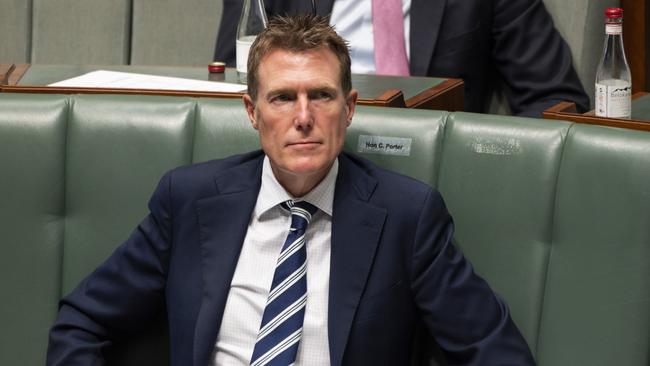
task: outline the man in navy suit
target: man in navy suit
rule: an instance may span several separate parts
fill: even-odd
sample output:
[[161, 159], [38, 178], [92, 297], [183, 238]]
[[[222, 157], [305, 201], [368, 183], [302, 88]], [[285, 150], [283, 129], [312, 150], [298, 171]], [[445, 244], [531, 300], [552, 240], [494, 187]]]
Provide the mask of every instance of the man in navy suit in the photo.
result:
[[[465, 84], [465, 111], [483, 112], [487, 110], [490, 96], [497, 86], [503, 91], [513, 114], [527, 116], [540, 117], [545, 109], [562, 101], [574, 101], [580, 111], [589, 110], [589, 100], [572, 65], [571, 51], [555, 28], [542, 0], [404, 0], [405, 17], [409, 17], [409, 26], [405, 33], [408, 37], [410, 75], [417, 76], [450, 77], [463, 79]], [[369, 5], [364, 9], [362, 4], [372, 0], [317, 0], [316, 12], [323, 16], [332, 14], [332, 21], [342, 20], [340, 24], [335, 24], [338, 31], [355, 31], [368, 35], [371, 43], [372, 26], [363, 26], [369, 12]], [[236, 30], [243, 0], [224, 0], [223, 11], [215, 51], [215, 60], [223, 61], [234, 67]], [[268, 16], [307, 13], [312, 12], [310, 0], [264, 0]], [[368, 42], [351, 40], [352, 48], [364, 47]], [[354, 57], [360, 53], [355, 52], [352, 64], [360, 62]], [[344, 38], [351, 38], [344, 32]]]
[[[60, 303], [60, 313], [50, 334], [48, 365], [100, 365], [105, 349], [161, 309], [166, 309], [170, 333], [171, 365], [248, 365], [253, 354], [275, 269], [291, 219], [280, 203], [306, 201], [317, 208], [306, 231], [306, 304], [297, 339], [296, 365], [408, 365], [417, 328], [428, 330], [449, 363], [468, 365], [534, 365], [528, 346], [510, 318], [507, 308], [451, 243], [454, 227], [438, 191], [423, 183], [379, 168], [360, 158], [341, 152], [346, 130], [354, 116], [357, 93], [351, 86], [350, 58], [345, 43], [322, 17], [303, 16], [276, 19], [256, 40], [249, 54], [248, 91], [243, 100], [253, 127], [260, 133], [261, 151], [174, 169], [163, 177], [149, 204], [150, 212], [127, 241]], [[282, 353], [267, 364], [281, 364]]]

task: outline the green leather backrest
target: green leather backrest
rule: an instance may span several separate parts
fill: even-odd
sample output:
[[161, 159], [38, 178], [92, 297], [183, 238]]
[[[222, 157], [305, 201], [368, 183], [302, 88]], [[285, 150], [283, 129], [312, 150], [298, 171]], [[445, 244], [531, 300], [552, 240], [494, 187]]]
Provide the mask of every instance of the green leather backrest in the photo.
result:
[[549, 266], [540, 337], [540, 362], [547, 365], [650, 365], [650, 134], [618, 129], [579, 125], [570, 130], [565, 146], [557, 186], [556, 210], [554, 215], [553, 242]]
[[113, 96], [105, 98], [93, 96], [77, 96], [71, 105], [67, 139], [66, 174], [66, 224], [64, 249], [63, 294], [68, 292], [87, 274], [109, 255], [117, 244], [121, 243], [147, 212], [146, 202], [161, 175], [172, 167], [190, 163], [195, 104], [193, 100], [157, 98], [130, 98], [126, 96]]
[[473, 262], [478, 273], [486, 276], [496, 292], [507, 299], [513, 316], [534, 353], [536, 347], [549, 252], [551, 247], [551, 234], [556, 182], [564, 143], [570, 124], [557, 121], [541, 121], [533, 119], [457, 113], [450, 118], [445, 136], [439, 186], [457, 226], [456, 243]]
[[[512, 315], [542, 365], [647, 365], [650, 360], [650, 228], [650, 133], [576, 125], [564, 122], [463, 113], [359, 107], [346, 139], [345, 150], [360, 153], [379, 164], [438, 186], [456, 222], [456, 243], [511, 308]], [[75, 96], [0, 94], [0, 193], [1, 292], [7, 300], [0, 302], [0, 364], [38, 365], [43, 363], [48, 330], [56, 314], [56, 302], [124, 240], [146, 213], [146, 202], [163, 172], [173, 167], [255, 149], [260, 145], [240, 100], [96, 95]], [[166, 364], [165, 329], [155, 329], [153, 338], [141, 337], [131, 350], [117, 355], [112, 365]], [[398, 139], [411, 149], [405, 155], [365, 152], [365, 143], [373, 139], [383, 141]]]
[[0, 292], [2, 296], [0, 303], [0, 365], [43, 365], [48, 331], [56, 315], [58, 298], [60, 294], [65, 211], [64, 196], [65, 183], [66, 125], [68, 118], [68, 99], [60, 97], [8, 95], [4, 94], [0, 97], [0, 271]]

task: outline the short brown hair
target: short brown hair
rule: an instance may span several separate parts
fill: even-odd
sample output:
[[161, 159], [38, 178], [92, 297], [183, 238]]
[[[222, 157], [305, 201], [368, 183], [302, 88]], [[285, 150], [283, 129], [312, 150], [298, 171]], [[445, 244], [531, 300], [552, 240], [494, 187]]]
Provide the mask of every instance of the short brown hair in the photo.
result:
[[270, 20], [267, 28], [257, 36], [250, 49], [247, 64], [247, 75], [248, 93], [254, 101], [257, 97], [258, 81], [257, 73], [262, 59], [273, 50], [280, 49], [295, 52], [307, 51], [327, 47], [336, 55], [339, 61], [340, 69], [341, 86], [346, 95], [352, 89], [351, 76], [351, 64], [348, 46], [347, 42], [337, 34], [333, 27], [329, 25], [329, 18], [316, 15], [304, 15], [275, 17]]

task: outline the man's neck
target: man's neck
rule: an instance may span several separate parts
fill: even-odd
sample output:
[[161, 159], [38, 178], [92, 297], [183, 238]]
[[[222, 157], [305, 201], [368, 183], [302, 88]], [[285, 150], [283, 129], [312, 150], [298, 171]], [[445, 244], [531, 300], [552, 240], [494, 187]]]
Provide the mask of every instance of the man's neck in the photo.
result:
[[294, 197], [302, 197], [308, 193], [322, 181], [331, 169], [332, 165], [331, 163], [326, 169], [312, 173], [314, 174], [299, 175], [284, 171], [276, 167], [271, 164], [272, 171], [277, 180], [286, 191]]

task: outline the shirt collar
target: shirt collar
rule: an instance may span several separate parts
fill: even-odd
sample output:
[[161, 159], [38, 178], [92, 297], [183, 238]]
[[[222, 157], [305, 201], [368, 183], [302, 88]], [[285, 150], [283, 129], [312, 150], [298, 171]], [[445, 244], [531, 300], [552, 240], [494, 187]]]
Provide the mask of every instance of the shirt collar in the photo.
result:
[[335, 184], [338, 172], [338, 157], [334, 162], [328, 173], [321, 182], [303, 197], [294, 197], [285, 190], [277, 180], [272, 170], [268, 156], [265, 156], [263, 163], [261, 185], [256, 205], [254, 211], [254, 216], [259, 217], [272, 208], [287, 200], [299, 198], [312, 204], [325, 213], [332, 217], [332, 212]]

